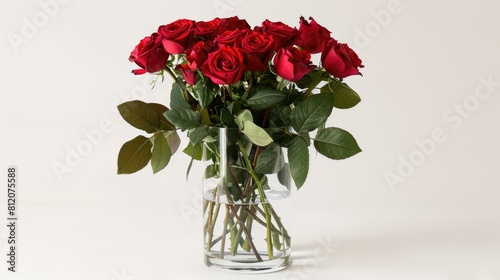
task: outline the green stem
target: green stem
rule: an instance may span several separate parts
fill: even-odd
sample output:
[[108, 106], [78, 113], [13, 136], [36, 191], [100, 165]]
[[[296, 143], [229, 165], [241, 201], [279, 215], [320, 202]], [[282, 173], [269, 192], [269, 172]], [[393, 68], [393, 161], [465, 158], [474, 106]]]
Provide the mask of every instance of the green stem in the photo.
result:
[[274, 259], [272, 240], [271, 221], [271, 217], [268, 206], [269, 206], [261, 184], [259, 179], [253, 169], [252, 164], [249, 159], [247, 155], [241, 139], [239, 139], [238, 142], [239, 147], [243, 155], [248, 171], [256, 183], [260, 198], [262, 204], [264, 209], [266, 221], [267, 237], [266, 239], [268, 252], [268, 256], [270, 260]]
[[281, 219], [277, 214], [273, 208], [271, 206], [271, 212], [274, 217], [277, 224], [278, 228], [282, 229], [282, 233], [286, 238], [287, 236], [288, 246], [290, 242], [290, 236], [289, 236], [287, 231], [281, 221]]
[[225, 243], [227, 232], [227, 228], [229, 220], [229, 209], [230, 208], [226, 207], [226, 213], [223, 224], [224, 224], [223, 228], [221, 244], [220, 253], [220, 258], [223, 259], [224, 257], [224, 253]]
[[200, 110], [200, 113], [202, 117], [202, 124], [205, 125], [209, 126], [213, 124], [212, 123], [210, 119], [210, 115], [207, 108]]
[[[246, 236], [246, 240], [248, 240], [248, 244], [251, 248], [255, 256], [258, 261], [263, 261], [259, 254], [252, 240], [251, 234], [249, 230], [245, 227], [245, 221], [247, 218], [247, 213], [241, 210], [242, 213], [239, 217], [237, 213], [239, 211], [233, 206], [234, 202], [228, 189], [224, 188], [224, 192], [225, 192], [229, 203], [225, 206], [234, 214], [232, 214], [235, 218], [237, 222], [240, 226], [238, 230], [235, 234], [231, 230], [231, 236], [234, 237], [233, 242], [231, 245], [231, 251], [232, 255], [235, 255], [238, 248], [239, 241], [243, 232], [244, 232]], [[228, 163], [228, 169], [233, 181], [236, 180], [233, 173], [230, 165]]]
[[247, 97], [252, 88], [254, 83], [254, 78], [252, 73], [249, 80], [249, 84], [247, 88], [242, 97], [242, 98], [244, 101]]
[[165, 67], [165, 71], [171, 76], [175, 83], [178, 82], [177, 78], [170, 68], [169, 67]]
[[228, 92], [229, 98], [230, 96], [230, 101], [231, 101], [235, 100], [233, 98], [233, 93], [231, 85], [227, 85], [226, 88]]
[[[245, 212], [241, 211], [238, 220], [239, 218], [238, 222], [241, 222], [240, 226], [233, 241], [232, 240], [231, 251], [234, 256], [237, 252], [239, 241], [242, 235], [244, 230], [246, 229], [245, 224], [245, 222], [247, 219], [248, 214]], [[236, 216], [237, 209], [234, 209], [235, 213], [234, 215]], [[249, 239], [252, 237], [247, 236], [248, 240]]]
[[[247, 229], [245, 225], [237, 214], [237, 210], [235, 210], [234, 206], [228, 204], [227, 207], [233, 212], [233, 216], [235, 217], [237, 221], [240, 225], [240, 229], [241, 227], [245, 233], [246, 237], [247, 235], [247, 240], [249, 240], [249, 244], [256, 258], [259, 262], [262, 262], [263, 261], [258, 252], [252, 241], [252, 238], [250, 233]], [[236, 245], [235, 245], [236, 247], [238, 246]]]
[[220, 203], [216, 203], [215, 201], [210, 201], [208, 221], [206, 226], [207, 228], [207, 235], [208, 233], [207, 240], [207, 250], [211, 250], [212, 246], [216, 243], [213, 239], [213, 234], [220, 208]]
[[307, 90], [304, 95], [303, 99], [304, 99], [312, 95], [312, 91], [317, 87], [322, 80], [323, 82], [323, 75], [321, 75], [317, 80], [313, 81], [312, 82]]
[[[288, 234], [286, 230], [284, 228], [282, 224], [278, 225], [282, 228], [283, 228], [283, 232], [282, 233], [279, 229], [272, 225], [271, 230], [274, 233], [282, 235], [281, 234], [285, 235], [284, 236], [284, 239], [288, 242], [286, 243], [290, 243], [291, 238]], [[265, 222], [260, 219], [256, 214], [256, 213], [249, 209], [245, 209], [245, 211], [247, 211], [250, 217], [258, 223], [264, 226], [266, 226]]]

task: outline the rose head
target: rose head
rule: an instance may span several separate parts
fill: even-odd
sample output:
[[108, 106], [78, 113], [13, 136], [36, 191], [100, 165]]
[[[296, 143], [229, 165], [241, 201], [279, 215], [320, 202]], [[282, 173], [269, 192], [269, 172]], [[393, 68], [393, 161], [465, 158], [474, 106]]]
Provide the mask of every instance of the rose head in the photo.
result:
[[272, 36], [266, 35], [259, 31], [249, 30], [243, 38], [241, 44], [241, 49], [244, 54], [245, 60], [246, 65], [248, 70], [253, 71], [264, 71], [267, 69], [269, 60], [273, 54], [274, 40]]
[[247, 21], [243, 19], [239, 19], [236, 15], [232, 17], [222, 19], [222, 32], [228, 30], [233, 30], [238, 29], [243, 30], [251, 28]]
[[283, 78], [290, 81], [295, 82], [301, 79], [305, 75], [315, 68], [315, 67], [310, 60], [311, 56], [309, 52], [305, 50], [300, 50], [294, 47], [289, 47], [285, 48], [279, 49], [274, 59], [274, 68], [277, 74]]
[[186, 54], [187, 64], [189, 67], [189, 69], [194, 71], [199, 70], [202, 64], [207, 60], [208, 56], [208, 49], [204, 41], [200, 41], [195, 44], [191, 46], [186, 50]]
[[210, 21], [200, 21], [195, 23], [195, 27], [194, 34], [196, 37], [200, 37], [206, 40], [207, 39], [213, 39], [217, 34], [217, 32], [223, 21], [218, 18], [216, 18]]
[[142, 39], [140, 42], [131, 53], [129, 57], [130, 61], [135, 63], [143, 69], [137, 69], [132, 71], [135, 75], [142, 74], [147, 72], [152, 73], [159, 71], [164, 68], [168, 60], [169, 54], [165, 50], [162, 45], [161, 40], [157, 33], [153, 33], [153, 34]]
[[162, 37], [162, 42], [165, 49], [168, 52], [172, 54], [179, 54], [184, 52], [191, 42], [193, 36], [194, 30], [194, 21], [185, 19], [181, 19], [173, 22], [169, 24], [160, 26], [158, 32]]
[[303, 49], [308, 51], [313, 54], [321, 52], [323, 47], [324, 43], [331, 39], [330, 31], [324, 27], [320, 25], [311, 17], [308, 19], [312, 21], [309, 23], [302, 16], [300, 19], [300, 26], [299, 28], [300, 34], [298, 37], [296, 44]]
[[347, 44], [339, 43], [335, 40], [331, 39], [324, 45], [321, 57], [321, 61], [323, 66], [327, 72], [338, 78], [344, 78], [352, 75], [356, 75], [360, 74], [358, 68], [363, 68], [362, 62], [357, 55]]
[[246, 29], [244, 30], [239, 29], [235, 29], [233, 30], [227, 30], [220, 34], [215, 37], [214, 41], [219, 47], [223, 45], [229, 45], [235, 47], [240, 47], [242, 38], [246, 31]]
[[213, 52], [209, 53], [207, 61], [201, 66], [202, 74], [210, 78], [213, 83], [221, 85], [229, 85], [238, 82], [241, 78], [246, 69], [241, 51], [239, 49], [225, 45]]
[[300, 31], [285, 24], [281, 22], [272, 22], [266, 19], [262, 24], [261, 28], [264, 33], [274, 37], [275, 44], [274, 49], [275, 51], [281, 48], [285, 48], [293, 45], [295, 41], [297, 36], [299, 35]]

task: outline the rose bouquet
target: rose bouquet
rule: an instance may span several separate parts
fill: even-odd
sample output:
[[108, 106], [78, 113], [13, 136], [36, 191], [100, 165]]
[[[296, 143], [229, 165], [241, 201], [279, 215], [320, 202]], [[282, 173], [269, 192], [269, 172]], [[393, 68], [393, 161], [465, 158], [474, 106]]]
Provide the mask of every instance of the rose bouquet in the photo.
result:
[[[279, 216], [268, 201], [268, 191], [275, 189], [270, 183], [270, 176], [277, 175], [279, 183], [289, 189], [291, 185], [283, 177], [290, 176], [298, 189], [305, 183], [309, 169], [309, 149], [312, 145], [317, 152], [331, 159], [345, 159], [361, 151], [354, 137], [346, 130], [325, 125], [334, 108], [345, 109], [355, 106], [361, 99], [343, 80], [347, 76], [360, 75], [359, 68], [363, 67], [362, 62], [351, 48], [331, 37], [331, 32], [312, 18], [306, 19], [301, 16], [298, 29], [279, 22], [265, 21], [259, 26], [251, 27], [245, 20], [233, 17], [208, 21], [182, 19], [160, 26], [156, 32], [142, 39], [132, 52], [129, 59], [141, 68], [131, 71], [137, 75], [150, 73], [162, 80], [166, 74], [173, 79], [169, 107], [162, 104], [144, 102], [137, 100], [118, 105], [119, 112], [129, 124], [150, 134], [149, 138], [141, 135], [123, 144], [118, 155], [118, 174], [135, 173], [150, 163], [154, 174], [166, 167], [171, 157], [181, 145], [177, 131], [186, 131], [189, 141], [182, 151], [193, 159], [206, 162], [204, 178], [217, 179], [214, 188], [204, 189], [205, 205], [205, 249], [209, 252], [219, 242], [220, 258], [224, 258], [226, 247], [234, 257], [239, 249], [248, 252], [259, 262], [276, 259], [273, 249], [281, 250], [289, 246], [290, 238]], [[265, 229], [265, 249], [257, 248], [251, 228], [254, 221]], [[220, 220], [222, 230], [215, 236], [216, 220], [222, 207]], [[317, 65], [312, 62], [313, 56], [318, 57]], [[228, 129], [222, 136], [221, 129]], [[219, 145], [224, 140], [226, 147]], [[231, 238], [225, 243], [226, 236]], [[264, 204], [255, 206], [257, 202]]]

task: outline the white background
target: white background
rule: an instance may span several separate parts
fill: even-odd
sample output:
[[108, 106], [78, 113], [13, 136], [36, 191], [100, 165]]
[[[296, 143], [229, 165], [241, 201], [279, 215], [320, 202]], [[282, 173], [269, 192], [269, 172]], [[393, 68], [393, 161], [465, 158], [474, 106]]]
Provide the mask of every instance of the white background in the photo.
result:
[[[255, 26], [268, 19], [298, 26], [299, 16], [312, 16], [340, 41], [347, 42], [356, 50], [366, 66], [362, 76], [345, 79], [364, 99], [353, 109], [335, 112], [328, 124], [349, 130], [357, 139], [364, 152], [348, 160], [333, 162], [313, 153], [309, 178], [301, 190], [294, 193], [293, 248], [294, 266], [282, 272], [257, 276], [261, 279], [347, 279], [491, 280], [500, 278], [500, 144], [500, 60], [499, 5], [493, 0], [460, 1], [400, 0], [352, 1], [252, 1], [248, 0], [166, 1], [59, 1], [48, 10], [42, 6], [50, 0], [35, 1], [3, 1], [0, 10], [0, 105], [0, 184], [4, 190], [0, 194], [0, 266], [0, 279], [84, 279], [101, 280], [192, 279], [256, 279], [252, 276], [217, 272], [205, 267], [202, 260], [202, 230], [197, 169], [186, 182], [187, 155], [176, 154], [167, 169], [153, 176], [149, 167], [133, 175], [116, 175], [116, 159], [120, 145], [141, 133], [122, 120], [115, 108], [119, 103], [134, 99], [168, 103], [170, 80], [150, 91], [146, 76], [134, 76], [129, 72], [136, 67], [128, 61], [128, 55], [139, 40], [155, 31], [158, 26], [182, 18], [201, 20], [237, 15]], [[7, 272], [6, 183], [7, 168], [10, 164], [18, 167], [18, 273]], [[391, 185], [386, 178], [389, 173], [400, 178]], [[86, 152], [79, 159], [72, 153], [79, 148]], [[87, 134], [95, 135], [94, 142], [89, 149]], [[488, 88], [480, 79], [495, 81]], [[431, 137], [441, 131], [438, 142]], [[55, 172], [54, 165], [67, 167]], [[415, 143], [426, 143], [424, 151]]]

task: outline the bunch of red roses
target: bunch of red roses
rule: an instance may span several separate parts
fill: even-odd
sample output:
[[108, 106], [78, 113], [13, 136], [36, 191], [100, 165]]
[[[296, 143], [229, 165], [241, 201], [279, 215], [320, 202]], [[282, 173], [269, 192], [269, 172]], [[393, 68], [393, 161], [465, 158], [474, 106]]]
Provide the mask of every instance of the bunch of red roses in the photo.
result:
[[[264, 174], [274, 173], [278, 170], [266, 170], [266, 166], [271, 166], [270, 158], [280, 164], [279, 155], [270, 156], [278, 147], [288, 149], [289, 171], [297, 187], [302, 186], [308, 174], [309, 162], [309, 147], [313, 145], [317, 152], [331, 159], [345, 159], [362, 151], [354, 138], [348, 131], [334, 127], [326, 127], [326, 123], [334, 108], [345, 109], [352, 108], [361, 101], [358, 94], [342, 81], [346, 77], [360, 74], [359, 69], [363, 67], [361, 60], [347, 44], [341, 43], [331, 37], [331, 32], [311, 18], [307, 20], [301, 17], [298, 29], [279, 22], [266, 21], [252, 29], [246, 21], [235, 16], [223, 19], [217, 18], [210, 21], [197, 21], [181, 19], [159, 27], [157, 32], [142, 39], [129, 56], [129, 60], [136, 63], [141, 68], [131, 71], [135, 74], [152, 73], [156, 75], [169, 74], [174, 80], [171, 90], [169, 109], [162, 104], [148, 103], [137, 100], [126, 102], [118, 106], [120, 114], [131, 125], [150, 134], [150, 137], [138, 136], [122, 145], [118, 158], [118, 174], [128, 174], [140, 170], [150, 162], [154, 173], [166, 167], [172, 154], [179, 148], [180, 140], [177, 131], [187, 131], [190, 142], [183, 152], [197, 160], [206, 139], [211, 140], [215, 139], [214, 135], [209, 135], [210, 127], [238, 128], [241, 139], [254, 147], [248, 156], [253, 156], [256, 166], [240, 166], [245, 169], [256, 169]], [[267, 165], [259, 166], [260, 151], [265, 154]], [[319, 66], [311, 62], [312, 54], [319, 57]]]
[[252, 29], [246, 20], [235, 17], [221, 19], [217, 18], [210, 21], [196, 21], [185, 19], [179, 19], [169, 24], [160, 26], [157, 32], [142, 39], [132, 52], [129, 59], [142, 68], [133, 71], [134, 74], [154, 73], [164, 69], [173, 55], [182, 55], [182, 59], [177, 62], [174, 69], [180, 71], [187, 84], [195, 85], [200, 75], [210, 78], [213, 83], [221, 85], [228, 85], [236, 83], [241, 80], [246, 71], [265, 73], [272, 59], [272, 71], [287, 81], [297, 82], [312, 70], [320, 68], [311, 62], [311, 54], [321, 53], [321, 65], [332, 76], [340, 79], [353, 75], [360, 74], [358, 68], [364, 67], [356, 54], [347, 44], [341, 43], [331, 37], [329, 30], [319, 24], [311, 17], [307, 20], [301, 17], [299, 29], [293, 28], [281, 22], [273, 22], [266, 19], [260, 26], [256, 26]]

